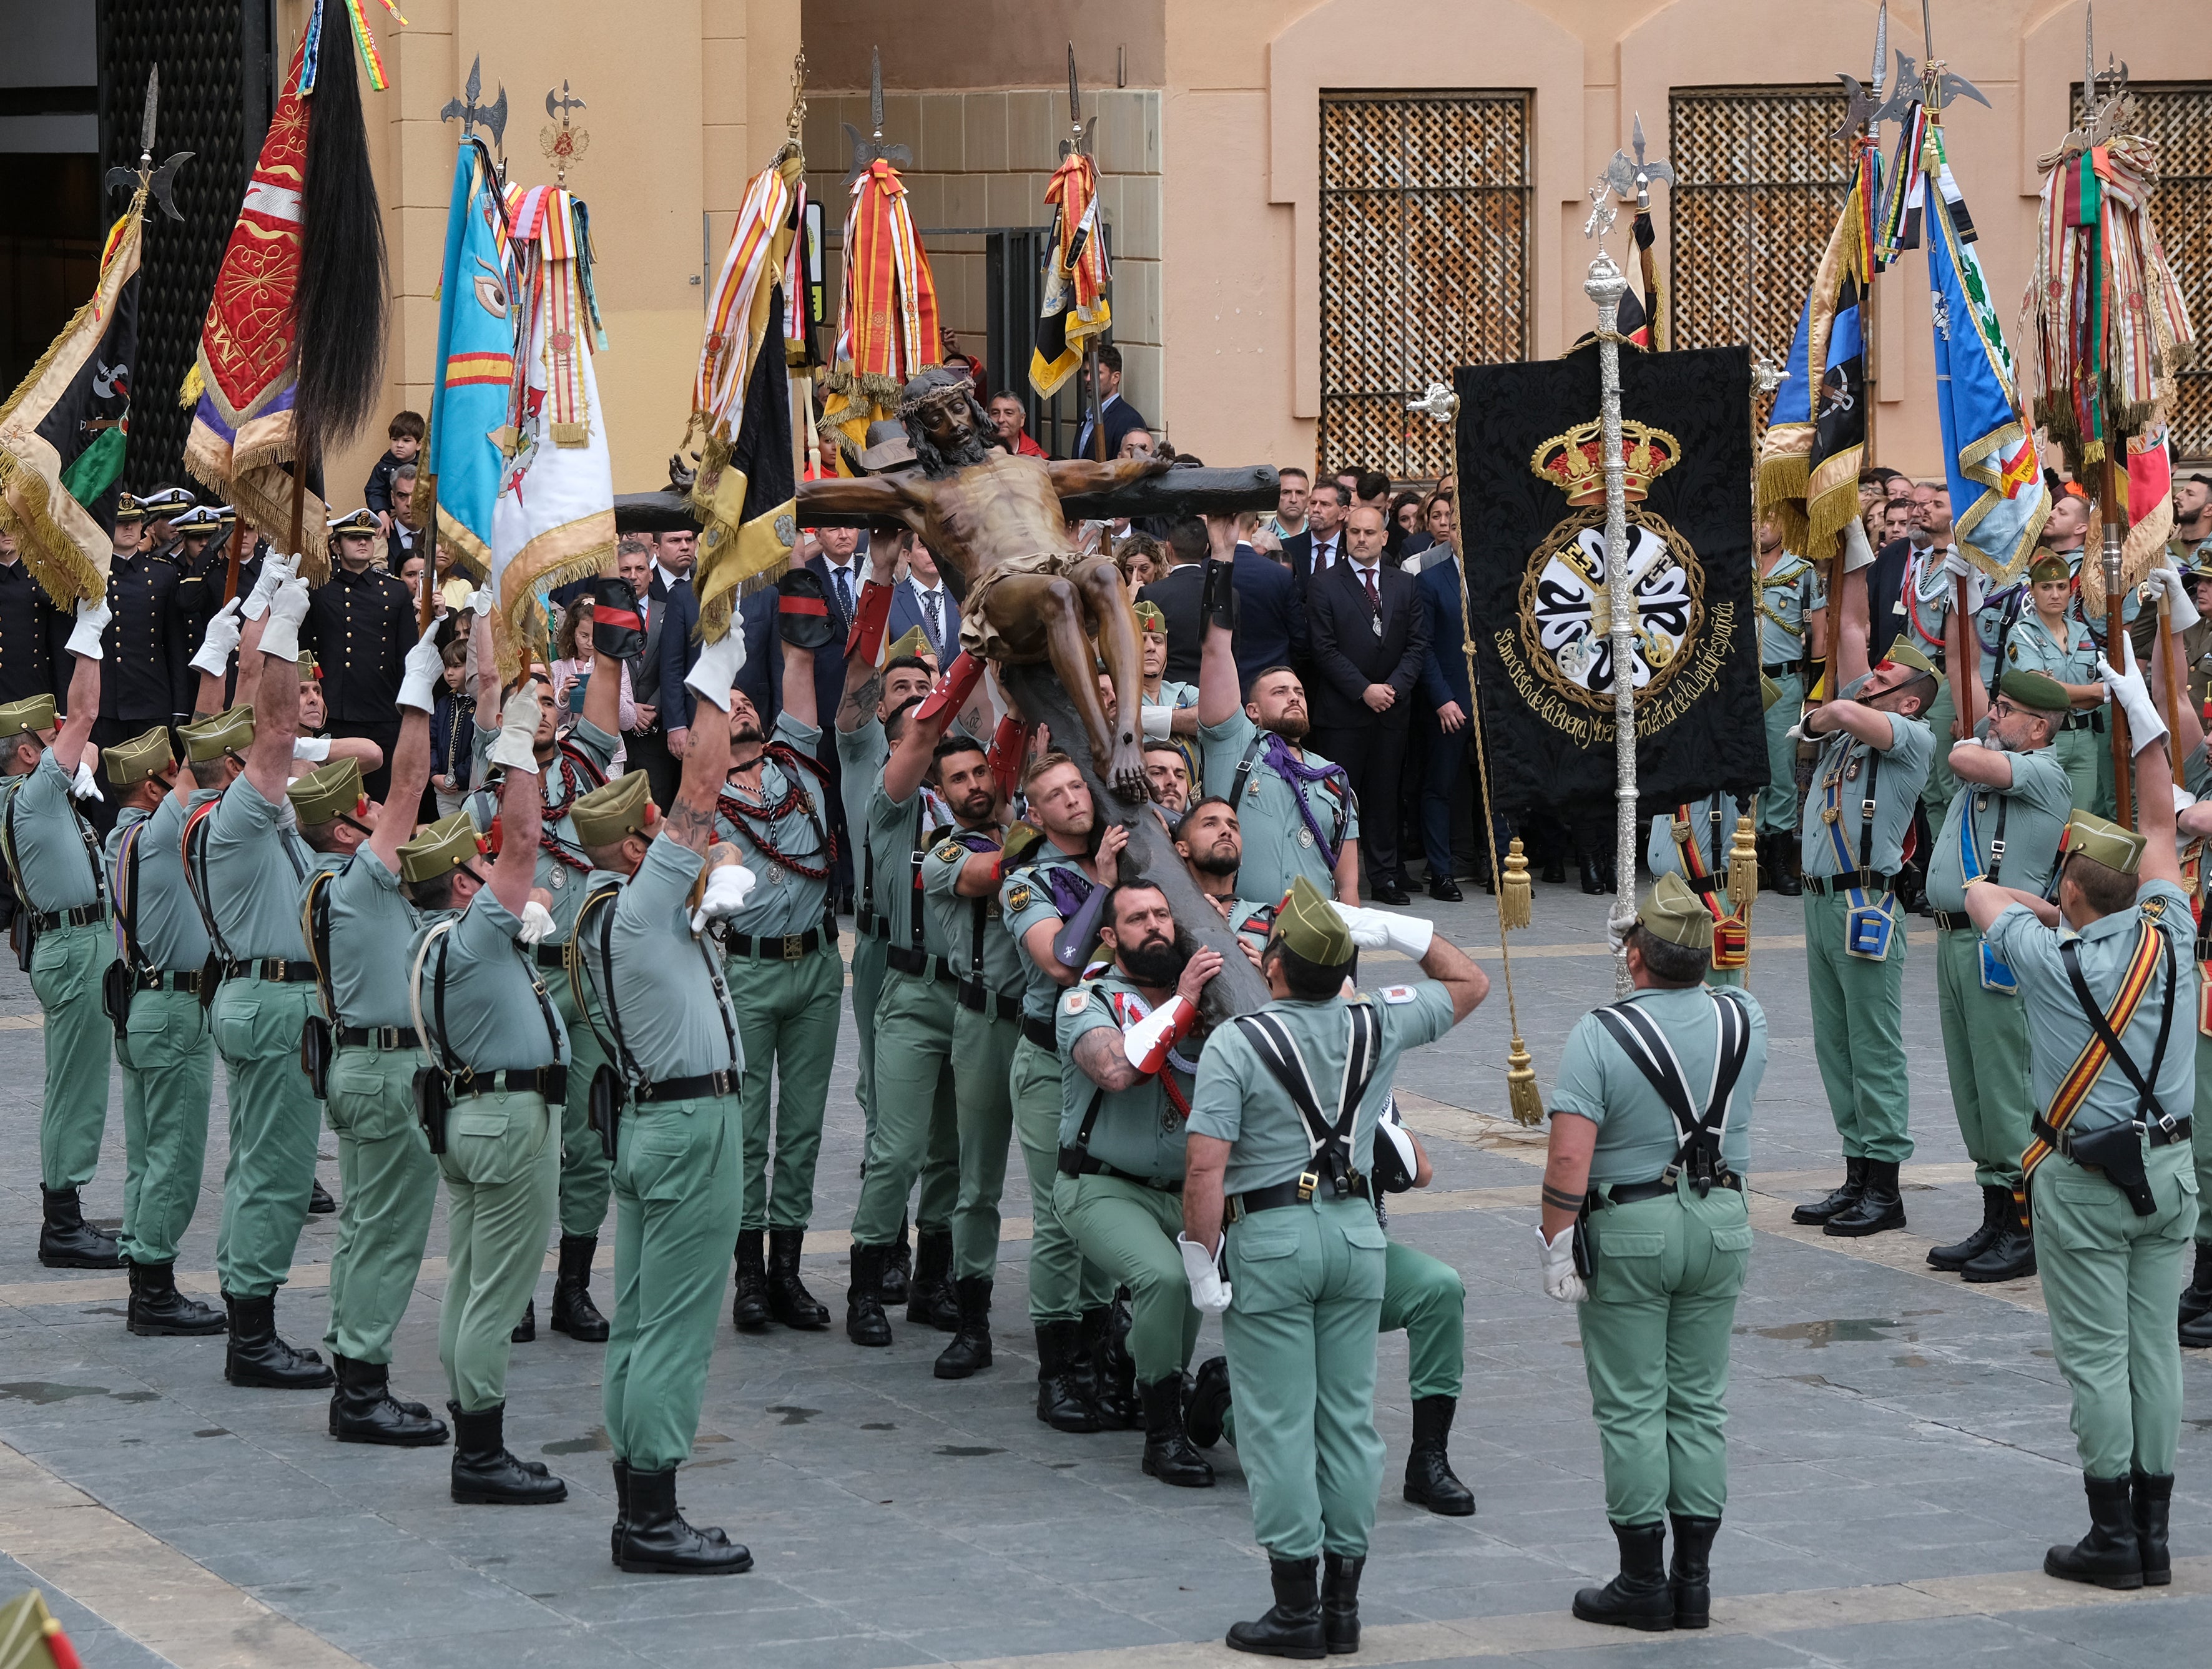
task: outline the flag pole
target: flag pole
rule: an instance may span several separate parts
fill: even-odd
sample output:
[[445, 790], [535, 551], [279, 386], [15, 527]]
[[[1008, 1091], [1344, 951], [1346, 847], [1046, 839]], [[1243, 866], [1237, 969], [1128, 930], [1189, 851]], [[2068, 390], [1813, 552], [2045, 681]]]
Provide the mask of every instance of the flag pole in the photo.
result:
[[226, 605], [237, 596], [241, 564], [243, 539], [246, 523], [243, 516], [240, 515], [234, 521], [228, 548], [225, 585], [222, 600]]
[[437, 477], [431, 475], [423, 478], [428, 485], [428, 509], [424, 521], [424, 568], [418, 606], [417, 634], [428, 630], [434, 612], [433, 597], [439, 585], [436, 569], [438, 524], [437, 520]]

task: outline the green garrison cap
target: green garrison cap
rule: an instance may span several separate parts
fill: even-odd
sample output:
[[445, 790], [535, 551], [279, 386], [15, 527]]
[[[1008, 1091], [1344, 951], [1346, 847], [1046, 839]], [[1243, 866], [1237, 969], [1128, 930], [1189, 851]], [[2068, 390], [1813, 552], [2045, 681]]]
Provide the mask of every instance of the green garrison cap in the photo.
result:
[[299, 681], [302, 684], [319, 680], [320, 677], [319, 668], [314, 656], [311, 651], [301, 649], [297, 662]]
[[1164, 613], [1157, 603], [1147, 600], [1140, 600], [1134, 603], [1133, 611], [1144, 632], [1165, 634], [1167, 629]]
[[475, 859], [482, 849], [479, 838], [469, 815], [464, 811], [433, 823], [398, 848], [401, 879], [412, 884], [443, 876]]
[[611, 845], [630, 833], [642, 833], [647, 826], [648, 785], [643, 771], [629, 771], [574, 801], [570, 811], [579, 841], [586, 845]]
[[2141, 857], [2147, 844], [2144, 837], [2095, 814], [2076, 809], [2069, 819], [2063, 850], [2069, 853], [2078, 852], [2102, 866], [2130, 875], [2137, 874]]
[[1762, 672], [1760, 678], [1760, 694], [1762, 711], [1769, 710], [1781, 697], [1781, 688], [1778, 682]]
[[2033, 669], [2008, 668], [2002, 676], [1995, 691], [2022, 708], [2045, 714], [2065, 714], [2070, 708], [2070, 702], [2063, 685], [2046, 674]]
[[2057, 552], [2050, 552], [2039, 557], [2031, 564], [2028, 572], [2031, 582], [2038, 583], [2058, 581], [2071, 581], [2072, 571], [2065, 556]]
[[1011, 825], [1002, 845], [1001, 873], [1009, 872], [1024, 862], [1043, 844], [1045, 837], [1042, 830], [1030, 824], [1018, 820]]
[[933, 658], [935, 652], [921, 627], [917, 625], [890, 644], [887, 652], [886, 661], [908, 656]]
[[1305, 876], [1298, 875], [1282, 900], [1269, 934], [1269, 943], [1279, 943], [1320, 967], [1336, 967], [1353, 960], [1354, 948], [1348, 929], [1328, 898]]
[[175, 762], [167, 728], [156, 726], [140, 735], [101, 751], [105, 771], [111, 781], [119, 785], [135, 784], [171, 769]]
[[1942, 673], [1920, 650], [1901, 637], [1893, 642], [1886, 658], [1889, 664], [1910, 667], [1940, 678]]
[[9, 739], [21, 734], [55, 728], [57, 722], [56, 703], [51, 693], [25, 697], [0, 706], [0, 739]]
[[313, 827], [331, 822], [340, 815], [353, 813], [362, 797], [362, 774], [358, 759], [349, 758], [328, 762], [289, 784], [287, 794], [302, 826]]
[[1710, 949], [1713, 936], [1713, 917], [1703, 900], [1678, 874], [1669, 874], [1659, 878], [1638, 910], [1638, 921], [1646, 930], [1671, 943], [1690, 948]]
[[255, 734], [252, 707], [241, 704], [210, 718], [182, 726], [179, 733], [185, 741], [187, 760], [197, 764], [216, 760], [230, 751], [242, 752], [251, 746]]

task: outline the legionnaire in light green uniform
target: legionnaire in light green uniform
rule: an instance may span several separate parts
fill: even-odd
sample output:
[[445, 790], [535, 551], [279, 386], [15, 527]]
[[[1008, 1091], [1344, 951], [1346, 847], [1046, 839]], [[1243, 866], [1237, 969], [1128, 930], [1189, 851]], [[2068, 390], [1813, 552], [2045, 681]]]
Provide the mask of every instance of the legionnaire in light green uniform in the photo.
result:
[[1244, 845], [1240, 884], [1245, 896], [1279, 899], [1297, 875], [1348, 904], [1358, 899], [1359, 810], [1344, 768], [1301, 747], [1310, 724], [1303, 684], [1287, 667], [1262, 671], [1243, 702], [1231, 630], [1215, 620], [1205, 627], [1199, 710], [1202, 777], [1210, 792], [1231, 800], [1237, 807]]
[[[1940, 678], [1934, 699], [1920, 716], [1931, 729], [1936, 749], [1918, 796], [1925, 806], [1929, 827], [1939, 826], [1956, 786], [1946, 763], [1957, 713], [1953, 681], [1962, 675], [1973, 678], [1972, 709], [1978, 713], [1986, 709], [1981, 690], [1983, 654], [1977, 641], [1975, 617], [1982, 609], [1984, 584], [1981, 576], [1955, 548], [1948, 485], [1937, 483], [1927, 500], [1916, 503], [1916, 538], [1931, 540], [1927, 550], [1915, 549], [1905, 563], [1896, 608], [1902, 619], [1889, 658], [1896, 661], [1899, 644], [1917, 652]], [[1968, 616], [1963, 624], [1971, 655], [1968, 668], [1951, 664], [1948, 644], [1956, 628], [1954, 618], [1961, 576], [1966, 581]]]
[[1757, 800], [1757, 823], [1761, 871], [1784, 896], [1797, 896], [1798, 833], [1802, 801], [1796, 781], [1797, 741], [1790, 733], [1801, 717], [1805, 693], [1802, 668], [1808, 654], [1816, 658], [1826, 652], [1822, 643], [1827, 600], [1819, 571], [1804, 557], [1784, 549], [1779, 516], [1771, 515], [1762, 520], [1758, 533], [1759, 572], [1756, 592], [1761, 672], [1771, 691], [1764, 713], [1771, 782]]
[[[1645, 862], [1655, 879], [1662, 874], [1678, 874], [1696, 892], [1729, 914], [1728, 875], [1736, 822], [1749, 803], [1717, 791], [1680, 807], [1674, 816], [1656, 815], [1650, 819]], [[1708, 967], [1705, 984], [1740, 987], [1744, 983], [1742, 969]], [[1762, 880], [1778, 849], [1776, 843], [1761, 838], [1758, 862]], [[1801, 839], [1795, 827], [1786, 831], [1791, 844]], [[1778, 710], [1778, 705], [1770, 700], [1768, 711]], [[1793, 894], [1802, 887], [1793, 884]]]
[[1104, 972], [1071, 989], [1056, 1004], [1058, 1051], [1066, 1060], [1054, 1197], [1056, 1212], [1085, 1258], [1130, 1289], [1132, 1316], [1128, 1343], [1145, 1421], [1141, 1471], [1177, 1488], [1211, 1487], [1214, 1472], [1184, 1432], [1183, 1378], [1200, 1325], [1175, 1241], [1182, 1227], [1185, 1132], [1195, 1066], [1198, 998], [1222, 965], [1219, 953], [1203, 947], [1187, 956], [1176, 948], [1176, 925], [1164, 893], [1147, 883], [1130, 883], [1110, 889], [1100, 923], [1114, 960]]
[[1861, 1236], [1905, 1225], [1897, 1171], [1911, 1153], [1909, 1092], [1902, 1034], [1905, 918], [1892, 889], [1915, 805], [1936, 750], [1936, 734], [1923, 719], [1937, 681], [1927, 661], [1900, 637], [1886, 661], [1869, 673], [1865, 665], [1864, 587], [1845, 582], [1838, 665], [1844, 696], [1808, 712], [1802, 728], [1822, 746], [1801, 839], [1808, 958], [1816, 1057], [1845, 1160], [1845, 1182], [1823, 1200], [1796, 1208], [1792, 1219], [1841, 1236]]
[[[1005, 928], [1024, 974], [1019, 1042], [1014, 1051], [1009, 1079], [1015, 1127], [1030, 1177], [1036, 1221], [1030, 1263], [1030, 1308], [1040, 1357], [1036, 1417], [1060, 1431], [1132, 1428], [1140, 1418], [1133, 1358], [1118, 1335], [1115, 1283], [1084, 1255], [1058, 1211], [1057, 1191], [1066, 1069], [1054, 1018], [1062, 994], [1082, 977], [1127, 835], [1118, 823], [1098, 831], [1097, 808], [1078, 767], [1057, 752], [1036, 759], [1024, 773], [1024, 793], [1034, 830], [1018, 831], [999, 895]], [[1087, 856], [1096, 831], [1098, 850]]]
[[139, 1335], [213, 1335], [228, 1327], [222, 1312], [179, 1293], [173, 1272], [179, 1242], [197, 1204], [204, 1159], [214, 1055], [210, 1028], [199, 995], [209, 943], [184, 883], [179, 844], [192, 786], [173, 757], [167, 730], [157, 728], [102, 753], [106, 777], [120, 790], [123, 804], [104, 852], [125, 972], [124, 1023], [117, 1029], [116, 1058], [123, 1071], [127, 1175], [120, 1251], [131, 1280], [125, 1325]]
[[[676, 1471], [695, 1441], [723, 1285], [744, 1210], [738, 1090], [745, 1064], [719, 958], [701, 930], [742, 907], [750, 877], [729, 846], [711, 846], [715, 801], [728, 773], [731, 687], [745, 651], [742, 633], [733, 629], [703, 648], [685, 683], [700, 696], [665, 828], [649, 817], [644, 783], [627, 777], [580, 801], [572, 815], [597, 868], [572, 943], [575, 967], [628, 1094], [617, 1124], [616, 1305], [605, 1371], [604, 1406], [620, 1503], [612, 1556], [625, 1571], [726, 1575], [750, 1568], [751, 1554], [720, 1532], [688, 1525], [676, 1506]], [[602, 655], [594, 679], [617, 679], [620, 669]], [[704, 871], [705, 883], [696, 908], [690, 893]]]
[[[806, 1288], [800, 1276], [801, 1245], [811, 1216], [816, 1167], [836, 1043], [844, 969], [828, 893], [833, 856], [826, 774], [819, 766], [812, 649], [781, 643], [783, 706], [771, 741], [764, 740], [757, 712], [741, 691], [732, 698], [731, 774], [718, 801], [717, 838], [733, 844], [758, 883], [744, 906], [724, 923], [725, 972], [748, 1070], [741, 1091], [743, 1221], [737, 1242], [732, 1322], [741, 1331], [759, 1331], [771, 1322], [817, 1331], [830, 1325], [830, 1312]], [[775, 1080], [771, 1170], [771, 1070]]]
[[2049, 553], [2030, 566], [2032, 607], [2023, 610], [2007, 635], [2002, 655], [2005, 669], [2041, 673], [2059, 684], [2069, 696], [2069, 707], [2051, 746], [2053, 756], [2067, 771], [2072, 803], [2076, 808], [2099, 810], [2100, 757], [2107, 755], [2103, 690], [2095, 668], [2099, 650], [2086, 625], [2070, 612], [2071, 575], [2063, 557]]
[[33, 696], [0, 707], [0, 732], [7, 753], [0, 810], [0, 841], [19, 904], [16, 933], [28, 936], [27, 969], [42, 1010], [46, 1070], [39, 1136], [43, 1215], [38, 1255], [46, 1267], [113, 1269], [120, 1262], [115, 1238], [84, 1222], [79, 1191], [94, 1173], [104, 1128], [110, 1072], [112, 1028], [101, 1008], [101, 981], [113, 954], [100, 856], [92, 831], [73, 806], [74, 783], [92, 784], [92, 771], [82, 762], [100, 703], [101, 653], [99, 637], [111, 613], [104, 601], [80, 604], [69, 649], [76, 659], [68, 693], [69, 717], [58, 722], [52, 697]]
[[1929, 1249], [1928, 1263], [1976, 1283], [2015, 1279], [2035, 1273], [2035, 1252], [2029, 1226], [2014, 1204], [2033, 1107], [2028, 1076], [2027, 1020], [2010, 971], [1982, 939], [1965, 912], [1968, 880], [1980, 877], [2041, 896], [2047, 886], [2070, 807], [2070, 784], [2051, 745], [2070, 704], [2064, 686], [2039, 673], [2014, 668], [2002, 673], [1982, 737], [1951, 749], [1951, 769], [1960, 784], [1935, 841], [1928, 868], [1928, 893], [1938, 926], [1936, 987], [1954, 1108], [1984, 1197], [1983, 1223], [1964, 1240]]
[[423, 923], [408, 947], [409, 997], [432, 1068], [422, 1086], [425, 1133], [447, 1184], [449, 1230], [448, 1276], [441, 1312], [440, 1343], [455, 1434], [449, 1494], [459, 1504], [544, 1504], [566, 1499], [565, 1482], [507, 1451], [502, 1434], [514, 1300], [536, 1284], [559, 1178], [557, 1112], [570, 1053], [566, 1029], [523, 942], [542, 811], [529, 741], [539, 718], [535, 695], [526, 687], [509, 697], [493, 753], [510, 767], [501, 793], [501, 850], [487, 869], [473, 823], [464, 812], [434, 824], [398, 849], [398, 872]]
[[[1577, 1305], [1584, 1362], [1599, 1432], [1608, 1516], [1620, 1546], [1620, 1574], [1605, 1587], [1576, 1593], [1575, 1617], [1650, 1631], [1709, 1626], [1709, 1556], [1726, 1501], [1725, 1406], [1731, 1326], [1753, 1241], [1745, 1197], [1749, 1120], [1766, 1060], [1765, 1017], [1749, 992], [1701, 987], [1712, 926], [1709, 911], [1678, 876], [1659, 879], [1626, 939], [1634, 994], [1583, 1017], [1569, 1034], [1554, 1093], [1539, 1237], [1547, 1294]], [[1667, 1515], [1672, 1515], [1675, 1547], [1671, 1574], [1664, 1562]], [[1587, 1253], [1578, 1259], [1574, 1241], [1586, 1233]]]
[[1135, 603], [1132, 608], [1139, 627], [1143, 690], [1141, 728], [1146, 752], [1165, 746], [1182, 757], [1188, 778], [1185, 791], [1186, 800], [1201, 790], [1196, 685], [1164, 679], [1167, 652], [1166, 617], [1158, 604], [1148, 600]]
[[[1402, 1050], [1437, 1039], [1478, 1004], [1488, 983], [1472, 961], [1415, 917], [1334, 907], [1309, 878], [1298, 876], [1279, 913], [1261, 965], [1274, 1001], [1212, 1032], [1200, 1063], [1188, 1131], [1182, 1256], [1199, 1307], [1220, 1313], [1258, 1540], [1269, 1554], [1275, 1604], [1261, 1618], [1231, 1629], [1232, 1647], [1280, 1656], [1358, 1649], [1357, 1594], [1378, 1496], [1383, 1446], [1372, 1424], [1376, 1336], [1385, 1287], [1386, 1240], [1369, 1198], [1373, 1134]], [[1340, 991], [1356, 969], [1355, 944], [1417, 956], [1428, 980], [1346, 1001]]]
[[2052, 1576], [2122, 1590], [2171, 1581], [2166, 1526], [2182, 1409], [2179, 1349], [2171, 1319], [2200, 1203], [2190, 1148], [2196, 1056], [2176, 1032], [2197, 1005], [2193, 920], [2180, 880], [2164, 724], [2124, 642], [2124, 672], [2106, 673], [2107, 685], [2130, 728], [2140, 834], [2077, 811], [2069, 823], [2056, 909], [1996, 885], [1969, 890], [1968, 912], [2017, 975], [2026, 1008], [2039, 1118], [2023, 1165], [2056, 1359], [2073, 1392], [2072, 1416], [2093, 1526], [2078, 1545], [2050, 1548], [2043, 1568]]

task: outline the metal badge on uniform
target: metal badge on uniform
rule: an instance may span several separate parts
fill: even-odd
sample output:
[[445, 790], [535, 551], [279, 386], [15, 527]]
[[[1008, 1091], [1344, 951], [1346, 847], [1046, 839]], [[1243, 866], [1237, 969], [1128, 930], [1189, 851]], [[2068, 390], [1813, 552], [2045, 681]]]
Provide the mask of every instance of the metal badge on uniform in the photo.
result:
[[1010, 889], [1006, 897], [1006, 906], [1012, 911], [1018, 913], [1028, 907], [1031, 898], [1031, 889], [1025, 884], [1020, 884]]
[[1407, 984], [1399, 984], [1384, 988], [1378, 993], [1385, 1005], [1395, 1006], [1413, 1002], [1416, 994], [1413, 987]]
[[1304, 848], [1310, 848], [1315, 844], [1311, 830], [1301, 829], [1298, 833], [1297, 839], [1300, 845]]
[[784, 873], [779, 865], [771, 864], [767, 866], [769, 873], [767, 878], [770, 886], [780, 886], [783, 882]]
[[1261, 782], [1255, 774], [1251, 781], [1248, 789], [1247, 793], [1249, 798], [1258, 798], [1261, 793]]
[[552, 889], [558, 890], [565, 886], [565, 872], [561, 868], [556, 867], [550, 877], [550, 885]]

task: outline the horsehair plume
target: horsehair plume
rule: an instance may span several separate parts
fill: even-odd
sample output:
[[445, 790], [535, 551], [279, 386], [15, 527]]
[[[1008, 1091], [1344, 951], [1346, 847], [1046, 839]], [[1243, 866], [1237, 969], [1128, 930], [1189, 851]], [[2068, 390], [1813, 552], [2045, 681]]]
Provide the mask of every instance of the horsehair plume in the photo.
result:
[[381, 395], [387, 311], [388, 268], [381, 210], [369, 161], [363, 107], [344, 0], [315, 0], [324, 14], [317, 83], [310, 106], [301, 217], [301, 271], [295, 292], [293, 369], [296, 378], [295, 429], [300, 456], [319, 460], [357, 432]]

